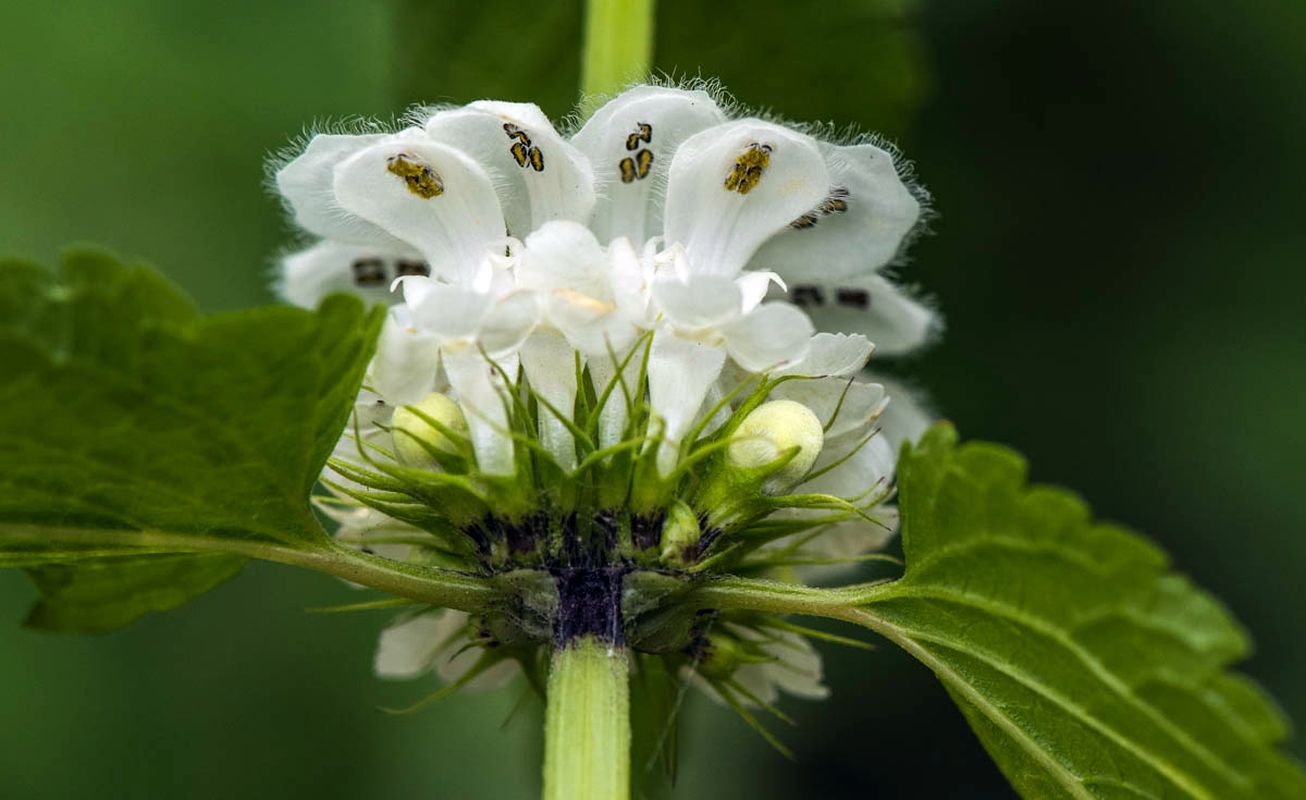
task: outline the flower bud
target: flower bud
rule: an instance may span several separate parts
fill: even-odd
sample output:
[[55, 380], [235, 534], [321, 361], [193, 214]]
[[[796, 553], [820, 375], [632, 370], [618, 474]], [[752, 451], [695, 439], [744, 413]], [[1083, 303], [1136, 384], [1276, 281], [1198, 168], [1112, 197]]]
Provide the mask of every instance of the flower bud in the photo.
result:
[[[466, 436], [468, 429], [467, 421], [459, 405], [442, 393], [431, 393], [417, 404], [399, 407], [394, 413], [391, 425], [391, 433], [396, 456], [401, 463], [410, 467], [436, 470], [441, 469], [437, 452], [453, 456], [459, 455], [459, 446], [448, 434]], [[439, 424], [434, 426], [428, 420]]]
[[775, 400], [763, 404], [749, 414], [739, 425], [728, 448], [728, 461], [733, 466], [746, 469], [759, 469], [782, 460], [796, 448], [796, 452], [767, 477], [763, 490], [770, 495], [787, 491], [797, 484], [811, 469], [823, 447], [823, 427], [814, 413], [803, 404], [790, 400]]
[[748, 664], [765, 663], [773, 659], [759, 651], [756, 646], [729, 633], [714, 631], [707, 634], [702, 659], [697, 663], [696, 670], [705, 677], [711, 679], [726, 679], [732, 676], [739, 668]]
[[684, 567], [693, 557], [693, 553], [701, 538], [700, 524], [696, 513], [685, 502], [675, 501], [668, 510], [661, 534], [661, 558], [664, 563]]

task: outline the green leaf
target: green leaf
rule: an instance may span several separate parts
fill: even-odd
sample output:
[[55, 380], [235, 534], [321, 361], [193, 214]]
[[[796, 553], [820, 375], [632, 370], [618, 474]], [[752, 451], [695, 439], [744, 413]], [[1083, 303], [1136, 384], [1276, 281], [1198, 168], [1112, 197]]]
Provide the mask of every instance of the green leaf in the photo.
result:
[[129, 624], [145, 613], [171, 610], [206, 592], [237, 574], [246, 561], [243, 557], [219, 553], [209, 553], [99, 559], [74, 567], [53, 565], [30, 569], [29, 573], [42, 596], [27, 617], [26, 624], [30, 627], [53, 631], [97, 633], [113, 630]]
[[1170, 570], [1165, 556], [1149, 542], [1117, 526], [1093, 522], [1083, 502], [1059, 489], [1026, 486], [1026, 464], [1011, 450], [980, 442], [957, 447], [955, 431], [941, 424], [902, 457], [899, 476], [907, 567], [903, 578], [876, 591], [859, 620], [902, 646], [936, 672], [1004, 773], [1023, 796], [1031, 798], [1306, 798], [1306, 775], [1275, 746], [1287, 736], [1287, 725], [1270, 700], [1247, 678], [1226, 669], [1249, 652], [1245, 634], [1219, 603]]
[[97, 630], [123, 623], [146, 611], [172, 607], [234, 573], [233, 560], [205, 555], [176, 556], [176, 551], [223, 550], [223, 543], [242, 542], [250, 555], [261, 545], [323, 548], [328, 540], [306, 502], [321, 468], [344, 427], [382, 317], [351, 297], [330, 297], [316, 313], [273, 307], [203, 317], [186, 297], [154, 271], [88, 250], [69, 253], [57, 274], [23, 262], [0, 262], [0, 479], [0, 566], [65, 565], [32, 573], [46, 598], [31, 620], [46, 627]]

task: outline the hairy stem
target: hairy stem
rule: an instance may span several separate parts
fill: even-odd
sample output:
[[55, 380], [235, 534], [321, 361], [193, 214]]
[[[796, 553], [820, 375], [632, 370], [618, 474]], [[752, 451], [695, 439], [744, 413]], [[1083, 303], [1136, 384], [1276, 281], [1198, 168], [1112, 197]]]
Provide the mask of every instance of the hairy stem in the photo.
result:
[[627, 83], [645, 77], [650, 69], [653, 44], [655, 0], [586, 0], [585, 42], [582, 57], [582, 95], [589, 104], [597, 98], [613, 93]]
[[543, 785], [543, 800], [627, 800], [630, 796], [630, 759], [629, 656], [625, 649], [594, 636], [583, 636], [564, 645], [554, 652], [548, 680]]
[[893, 581], [880, 581], [835, 588], [812, 587], [775, 581], [732, 577], [706, 579], [694, 589], [694, 598], [702, 607], [723, 610], [743, 610], [782, 614], [801, 614], [846, 619], [845, 613], [883, 596], [893, 585]]
[[450, 570], [405, 564], [381, 558], [329, 542], [291, 545], [231, 537], [218, 537], [148, 530], [144, 531], [0, 524], [0, 542], [28, 542], [45, 548], [51, 545], [129, 547], [144, 553], [220, 552], [310, 569], [415, 601], [469, 611], [480, 611], [495, 594], [489, 583], [481, 578]]

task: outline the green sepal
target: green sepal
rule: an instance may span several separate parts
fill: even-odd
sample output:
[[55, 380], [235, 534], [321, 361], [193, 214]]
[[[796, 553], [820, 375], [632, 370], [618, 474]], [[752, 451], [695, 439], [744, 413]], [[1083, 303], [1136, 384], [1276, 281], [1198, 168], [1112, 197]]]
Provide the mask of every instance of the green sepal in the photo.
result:
[[657, 776], [674, 785], [677, 772], [679, 732], [679, 711], [686, 688], [683, 680], [677, 674], [679, 667], [661, 656], [635, 653], [631, 683], [632, 764], [637, 783], [644, 783], [646, 789], [655, 789]]

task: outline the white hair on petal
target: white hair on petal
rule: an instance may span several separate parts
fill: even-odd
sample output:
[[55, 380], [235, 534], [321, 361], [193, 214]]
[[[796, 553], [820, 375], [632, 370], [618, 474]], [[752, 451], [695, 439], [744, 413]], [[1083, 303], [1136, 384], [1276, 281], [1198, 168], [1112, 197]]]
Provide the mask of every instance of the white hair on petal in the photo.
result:
[[[305, 246], [313, 244], [318, 238], [293, 224], [293, 212], [288, 201], [280, 192], [276, 184], [276, 174], [302, 154], [315, 136], [323, 134], [338, 135], [361, 135], [394, 133], [402, 129], [402, 117], [394, 116], [387, 119], [356, 115], [337, 119], [325, 119], [317, 118], [305, 125], [298, 135], [292, 137], [288, 143], [270, 153], [264, 160], [263, 186], [265, 191], [277, 198], [295, 243]], [[277, 261], [284, 257], [283, 253]]]

